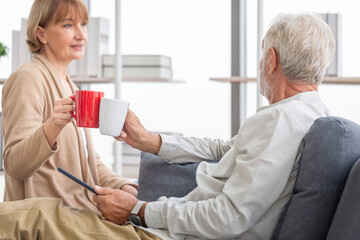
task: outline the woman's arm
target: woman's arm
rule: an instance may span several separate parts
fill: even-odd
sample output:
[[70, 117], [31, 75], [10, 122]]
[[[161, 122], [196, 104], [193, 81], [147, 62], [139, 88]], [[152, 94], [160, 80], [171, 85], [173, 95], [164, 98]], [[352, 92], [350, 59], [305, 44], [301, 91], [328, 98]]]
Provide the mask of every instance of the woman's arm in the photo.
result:
[[109, 187], [115, 189], [120, 189], [129, 193], [135, 196], [137, 195], [137, 185], [133, 182], [126, 179], [116, 174], [100, 161], [98, 154], [96, 154], [96, 165], [98, 173], [101, 186], [105, 187]]
[[3, 133], [5, 145], [4, 152], [4, 163], [7, 173], [14, 179], [21, 181], [33, 175], [45, 162], [50, 157], [59, 150], [56, 140], [57, 135], [51, 139], [51, 131], [55, 129], [43, 123], [47, 120], [44, 112], [46, 105], [51, 103], [47, 103], [45, 99], [44, 88], [41, 81], [42, 75], [29, 71], [23, 71], [14, 72], [5, 83], [3, 87], [2, 104], [3, 116]]

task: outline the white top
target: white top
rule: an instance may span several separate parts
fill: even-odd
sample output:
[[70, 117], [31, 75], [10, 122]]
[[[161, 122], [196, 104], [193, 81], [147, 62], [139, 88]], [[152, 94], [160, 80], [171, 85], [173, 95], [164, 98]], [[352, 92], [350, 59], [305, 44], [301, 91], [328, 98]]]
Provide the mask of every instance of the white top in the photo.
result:
[[149, 203], [145, 211], [145, 220], [149, 228], [157, 228], [168, 229], [170, 236], [177, 239], [198, 237], [217, 239], [234, 238], [247, 240], [258, 239], [270, 239], [281, 212], [291, 195], [296, 177], [298, 164], [297, 153], [301, 141], [313, 123], [317, 118], [330, 115], [329, 111], [321, 101], [317, 92], [313, 91], [299, 94], [266, 107], [259, 108], [257, 113], [246, 120], [236, 136], [228, 141], [193, 138], [178, 137], [162, 135], [162, 144], [159, 154], [168, 161], [179, 163], [200, 161], [204, 159], [222, 160], [217, 164], [201, 163], [198, 168], [196, 178], [198, 187], [183, 198], [169, 198], [161, 197], [158, 201]]

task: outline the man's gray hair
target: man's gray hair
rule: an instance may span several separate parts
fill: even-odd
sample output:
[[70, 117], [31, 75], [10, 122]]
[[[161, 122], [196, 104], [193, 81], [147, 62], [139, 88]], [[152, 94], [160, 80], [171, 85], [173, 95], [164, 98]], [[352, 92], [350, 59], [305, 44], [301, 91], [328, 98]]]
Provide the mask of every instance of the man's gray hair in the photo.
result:
[[333, 57], [335, 49], [335, 40], [330, 28], [321, 18], [319, 15], [312, 13], [301, 13], [299, 14], [280, 14], [276, 17], [265, 35], [264, 40], [263, 59], [267, 54], [270, 47], [274, 48], [278, 57], [284, 74], [290, 80], [297, 80], [304, 83], [315, 84], [319, 84], [323, 79], [325, 72]]

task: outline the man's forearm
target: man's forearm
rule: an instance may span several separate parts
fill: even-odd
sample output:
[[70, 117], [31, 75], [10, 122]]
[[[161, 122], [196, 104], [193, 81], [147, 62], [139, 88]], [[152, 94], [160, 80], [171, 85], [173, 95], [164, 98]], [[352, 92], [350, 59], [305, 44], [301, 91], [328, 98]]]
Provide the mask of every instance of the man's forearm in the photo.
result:
[[142, 145], [141, 143], [138, 147], [139, 150], [155, 154], [158, 154], [159, 151], [162, 143], [162, 140], [160, 135], [156, 133], [149, 133], [149, 134], [144, 140], [143, 138]]

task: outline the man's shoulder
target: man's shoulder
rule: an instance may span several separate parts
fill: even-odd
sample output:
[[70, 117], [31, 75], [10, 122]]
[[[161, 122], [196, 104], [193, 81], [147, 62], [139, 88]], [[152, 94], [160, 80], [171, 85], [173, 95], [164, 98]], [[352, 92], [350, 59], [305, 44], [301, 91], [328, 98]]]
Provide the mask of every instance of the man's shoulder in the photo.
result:
[[307, 112], [312, 109], [320, 109], [318, 108], [324, 109], [326, 108], [322, 101], [321, 101], [319, 96], [317, 92], [313, 92], [309, 93], [308, 92], [306, 93], [298, 94], [298, 95], [291, 97], [280, 102], [276, 103], [264, 108], [257, 112], [257, 113], [266, 115], [267, 114], [284, 114], [289, 113], [302, 114], [302, 112]]
[[312, 122], [316, 119], [320, 117], [326, 116], [327, 109], [323, 103], [319, 99], [315, 100], [304, 100], [295, 98], [288, 101], [286, 101], [280, 104], [274, 104], [262, 109], [252, 116], [248, 118], [247, 122], [250, 124], [267, 124], [269, 125], [272, 121], [275, 124], [301, 124], [306, 123], [306, 125]]

